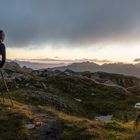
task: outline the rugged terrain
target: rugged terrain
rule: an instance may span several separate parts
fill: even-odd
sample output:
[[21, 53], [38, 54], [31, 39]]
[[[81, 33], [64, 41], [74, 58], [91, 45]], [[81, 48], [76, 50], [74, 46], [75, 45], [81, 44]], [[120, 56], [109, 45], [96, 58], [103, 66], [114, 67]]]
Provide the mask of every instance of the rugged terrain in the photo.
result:
[[[55, 140], [59, 139], [66, 140], [75, 140], [79, 138], [81, 140], [134, 140], [140, 132], [139, 131], [139, 125], [136, 130], [134, 123], [138, 111], [134, 107], [135, 104], [140, 101], [140, 78], [118, 74], [100, 72], [92, 73], [87, 71], [81, 72], [75, 72], [68, 69], [64, 71], [56, 70], [34, 70], [25, 67], [21, 68], [17, 63], [8, 63], [5, 67], [3, 71], [6, 81], [10, 90], [11, 98], [12, 96], [14, 107], [10, 102], [3, 84], [1, 82], [1, 89], [0, 120], [1, 123], [0, 128], [0, 140]], [[111, 115], [111, 118], [107, 120], [103, 118]], [[3, 101], [3, 92], [6, 99]]]

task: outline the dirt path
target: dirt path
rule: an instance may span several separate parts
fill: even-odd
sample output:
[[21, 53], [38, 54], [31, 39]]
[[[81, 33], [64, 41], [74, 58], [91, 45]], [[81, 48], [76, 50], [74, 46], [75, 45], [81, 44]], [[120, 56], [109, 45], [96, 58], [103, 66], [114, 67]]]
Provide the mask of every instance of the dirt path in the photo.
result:
[[59, 140], [63, 130], [63, 125], [59, 119], [58, 118], [47, 113], [44, 113], [43, 111], [43, 113], [37, 109], [33, 106], [29, 105], [25, 105], [26, 107], [32, 111], [34, 116], [39, 120], [41, 120], [38, 123], [38, 129], [37, 127], [38, 135], [37, 133], [36, 138], [31, 138], [31, 140]]

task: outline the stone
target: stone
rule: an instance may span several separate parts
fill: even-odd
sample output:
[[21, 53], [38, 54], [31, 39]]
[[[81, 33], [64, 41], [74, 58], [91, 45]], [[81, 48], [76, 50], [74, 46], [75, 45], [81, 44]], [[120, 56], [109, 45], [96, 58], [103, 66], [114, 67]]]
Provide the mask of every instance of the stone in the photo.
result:
[[81, 102], [83, 101], [80, 99], [74, 98], [76, 101]]
[[113, 115], [108, 115], [104, 116], [97, 116], [96, 115], [95, 120], [104, 121], [105, 122], [106, 121], [110, 121], [111, 120]]
[[34, 129], [35, 128], [35, 124], [25, 124], [24, 127], [28, 129]]

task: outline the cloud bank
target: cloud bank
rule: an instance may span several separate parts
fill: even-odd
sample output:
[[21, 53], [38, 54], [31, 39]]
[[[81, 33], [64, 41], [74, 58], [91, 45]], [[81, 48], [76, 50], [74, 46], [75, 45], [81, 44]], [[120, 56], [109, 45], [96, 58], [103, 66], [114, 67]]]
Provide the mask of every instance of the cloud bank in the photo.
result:
[[39, 0], [23, 0], [25, 1], [17, 0], [0, 0], [0, 28], [6, 31], [8, 45], [11, 46], [25, 47], [33, 44], [48, 43], [59, 43], [66, 44], [64, 43], [75, 44], [92, 44], [101, 42], [116, 41], [132, 41], [140, 38], [140, 34], [140, 7], [139, 9], [140, 1], [138, 0], [102, 0]]

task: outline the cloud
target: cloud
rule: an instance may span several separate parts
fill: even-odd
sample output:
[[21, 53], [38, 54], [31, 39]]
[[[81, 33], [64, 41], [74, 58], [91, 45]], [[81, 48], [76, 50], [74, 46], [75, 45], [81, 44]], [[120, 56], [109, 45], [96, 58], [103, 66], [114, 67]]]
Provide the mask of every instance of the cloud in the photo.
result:
[[73, 59], [75, 60], [69, 59], [61, 59], [58, 57], [55, 58], [46, 58], [32, 59], [20, 59], [20, 61], [36, 62], [41, 63], [59, 63], [66, 64], [78, 62], [91, 62], [101, 64], [108, 63], [112, 63], [112, 61], [105, 59], [100, 60], [102, 59], [89, 59], [85, 58], [81, 59]]
[[136, 0], [115, 0], [117, 1], [109, 0], [48, 0], [26, 0], [22, 1], [16, 0], [0, 0], [0, 28], [6, 31], [7, 37], [7, 41], [9, 46], [25, 47], [31, 44], [50, 43], [58, 43], [63, 44], [67, 43], [72, 44], [89, 44], [101, 42], [116, 41], [127, 41], [134, 40], [139, 38], [140, 28], [139, 30], [140, 22], [140, 11], [139, 4], [140, 6], [140, 1]]
[[140, 62], [140, 58], [137, 58], [132, 61], [136, 62]]

